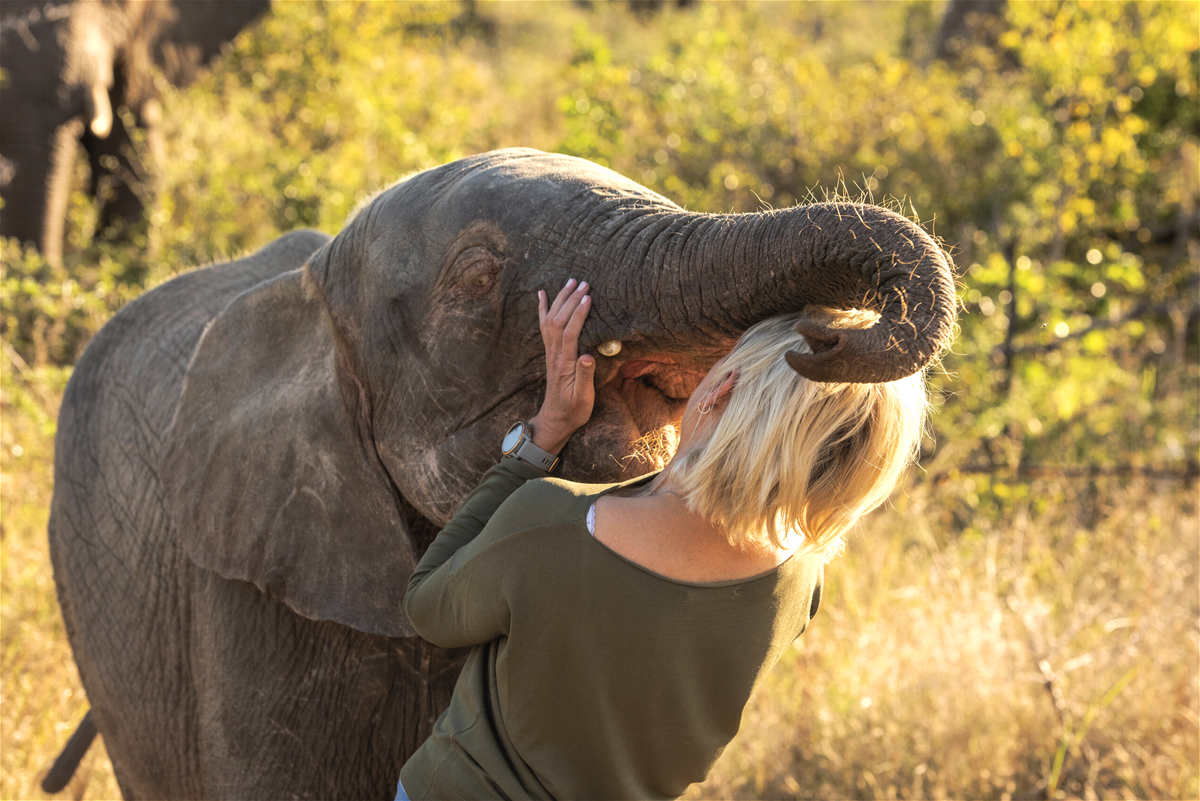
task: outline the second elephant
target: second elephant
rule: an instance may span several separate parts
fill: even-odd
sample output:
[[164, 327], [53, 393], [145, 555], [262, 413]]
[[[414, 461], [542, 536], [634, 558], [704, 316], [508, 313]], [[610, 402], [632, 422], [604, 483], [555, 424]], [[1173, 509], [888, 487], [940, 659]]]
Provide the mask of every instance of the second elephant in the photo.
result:
[[221, 47], [266, 10], [270, 0], [104, 0], [6, 0], [0, 8], [0, 64], [9, 77], [0, 91], [0, 192], [6, 205], [0, 213], [0, 236], [10, 236], [36, 246], [49, 263], [61, 262], [65, 219], [78, 148], [82, 144], [87, 153], [91, 176], [90, 191], [100, 205], [98, 229], [135, 222], [143, 215], [142, 195], [153, 183], [153, 167], [143, 163], [134, 150], [134, 134], [120, 112], [125, 108], [154, 149], [160, 112], [153, 78], [161, 72], [174, 86], [186, 87]]

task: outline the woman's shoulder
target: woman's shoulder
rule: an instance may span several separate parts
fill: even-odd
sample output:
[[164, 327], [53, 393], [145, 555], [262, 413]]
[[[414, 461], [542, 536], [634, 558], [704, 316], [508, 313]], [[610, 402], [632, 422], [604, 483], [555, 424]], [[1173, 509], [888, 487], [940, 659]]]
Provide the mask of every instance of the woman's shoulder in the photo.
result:
[[536, 501], [542, 503], [563, 504], [570, 505], [576, 501], [582, 502], [586, 498], [590, 498], [603, 493], [615, 485], [605, 484], [593, 484], [570, 481], [558, 477], [548, 476], [525, 482], [511, 497], [520, 502]]
[[543, 477], [527, 481], [510, 495], [494, 515], [495, 523], [509, 532], [551, 525], [584, 523], [589, 507], [596, 498], [612, 490], [645, 480], [651, 476], [643, 476], [625, 482], [607, 483], [589, 483], [572, 481], [558, 477]]
[[578, 482], [555, 476], [549, 476], [526, 482], [518, 491], [526, 496], [565, 503], [587, 499], [588, 505], [598, 497], [610, 492], [648, 481], [659, 473], [656, 472], [619, 482], [598, 483]]
[[578, 521], [584, 518], [592, 496], [604, 490], [607, 485], [584, 484], [547, 477], [527, 481], [510, 495], [494, 514], [492, 523], [511, 531]]

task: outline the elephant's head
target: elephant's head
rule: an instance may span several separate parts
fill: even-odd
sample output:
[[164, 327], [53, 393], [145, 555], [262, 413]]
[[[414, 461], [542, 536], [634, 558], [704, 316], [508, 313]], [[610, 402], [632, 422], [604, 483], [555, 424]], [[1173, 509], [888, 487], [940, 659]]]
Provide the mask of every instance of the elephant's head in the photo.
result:
[[155, 2], [71, 0], [4, 0], [0, 5], [0, 65], [8, 74], [0, 89], [0, 155], [6, 168], [0, 176], [0, 190], [6, 207], [0, 218], [0, 235], [13, 236], [38, 248], [50, 263], [60, 263], [67, 203], [75, 174], [77, 147], [82, 138], [88, 154], [92, 193], [102, 202], [101, 229], [119, 217], [128, 222], [141, 218], [143, 206], [134, 184], [145, 187], [153, 165], [141, 165], [122, 106], [152, 142], [155, 123], [161, 111], [154, 79], [159, 71], [175, 86], [185, 87], [220, 48], [268, 7], [268, 0], [159, 0]]
[[661, 456], [638, 446], [680, 418], [683, 403], [714, 361], [755, 321], [812, 304], [875, 309], [880, 320], [869, 330], [803, 330], [815, 353], [791, 355], [794, 368], [816, 381], [890, 381], [920, 370], [949, 342], [955, 314], [954, 284], [946, 256], [927, 234], [900, 215], [869, 206], [838, 202], [743, 216], [688, 213], [659, 195], [587, 161], [528, 150], [505, 150], [472, 157], [415, 175], [371, 199], [305, 266], [242, 294], [211, 323], [193, 357], [172, 432], [166, 471], [178, 523], [196, 561], [229, 577], [251, 580], [303, 614], [393, 636], [412, 633], [398, 603], [423, 542], [414, 533], [445, 522], [497, 455], [502, 434], [513, 421], [532, 417], [541, 402], [545, 370], [537, 323], [536, 290], [557, 291], [569, 276], [590, 281], [593, 306], [580, 346], [597, 357], [595, 412], [562, 453], [564, 477], [588, 481], [618, 481], [660, 466]]
[[38, 247], [50, 263], [61, 262], [63, 227], [79, 137], [86, 131], [98, 138], [108, 137], [114, 125], [114, 110], [109, 93], [114, 81], [114, 65], [126, 30], [109, 4], [91, 3], [79, 5], [21, 2], [0, 5], [0, 67], [8, 74], [0, 86], [0, 153], [9, 167], [7, 179], [0, 184], [5, 207], [0, 217], [0, 236], [13, 236]]

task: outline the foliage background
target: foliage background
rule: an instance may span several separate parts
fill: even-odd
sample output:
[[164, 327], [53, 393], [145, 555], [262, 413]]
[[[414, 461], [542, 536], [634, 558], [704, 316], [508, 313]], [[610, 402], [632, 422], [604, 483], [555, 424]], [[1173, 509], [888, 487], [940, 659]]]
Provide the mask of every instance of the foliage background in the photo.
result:
[[[147, 219], [130, 238], [95, 229], [95, 213], [82, 193], [73, 198], [65, 266], [52, 267], [8, 242], [3, 245], [0, 381], [1, 797], [28, 798], [85, 706], [58, 617], [45, 543], [56, 408], [71, 367], [92, 333], [127, 300], [180, 272], [255, 249], [296, 226], [335, 232], [358, 201], [407, 173], [495, 147], [522, 145], [582, 156], [622, 172], [693, 210], [736, 211], [785, 206], [833, 192], [885, 202], [921, 220], [948, 244], [961, 272], [961, 335], [932, 382], [940, 407], [918, 471], [830, 568], [824, 610], [746, 712], [742, 733], [691, 797], [904, 798], [1200, 797], [1200, 624], [1197, 483], [1200, 436], [1200, 210], [1200, 6], [1193, 2], [1020, 3], [949, 62], [932, 57], [942, 3], [711, 3], [639, 13], [623, 4], [281, 2], [186, 93], [163, 86], [167, 135]], [[75, 797], [117, 797], [110, 769], [96, 748], [70, 790]]]

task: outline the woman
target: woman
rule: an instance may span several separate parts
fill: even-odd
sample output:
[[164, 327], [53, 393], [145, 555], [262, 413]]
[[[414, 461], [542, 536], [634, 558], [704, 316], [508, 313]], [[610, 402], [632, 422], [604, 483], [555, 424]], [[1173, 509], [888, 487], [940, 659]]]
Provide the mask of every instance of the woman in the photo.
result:
[[[745, 702], [784, 649], [804, 630], [820, 601], [823, 563], [836, 552], [845, 529], [885, 500], [916, 450], [927, 411], [922, 375], [887, 384], [819, 384], [803, 378], [787, 365], [785, 353], [808, 348], [794, 327], [802, 315], [789, 315], [754, 325], [700, 383], [685, 409], [676, 456], [664, 471], [619, 485], [586, 485], [560, 480], [510, 455], [493, 467], [430, 547], [411, 578], [404, 609], [420, 635], [444, 647], [473, 645], [449, 708], [402, 771], [398, 798], [674, 798], [698, 782], [737, 731]], [[530, 424], [532, 444], [553, 459], [592, 412], [595, 359], [577, 355], [578, 338], [590, 306], [586, 283], [569, 282], [550, 305], [539, 291], [539, 318], [547, 354], [548, 384], [545, 403]], [[864, 323], [861, 314], [828, 312], [820, 320], [849, 328]]]

